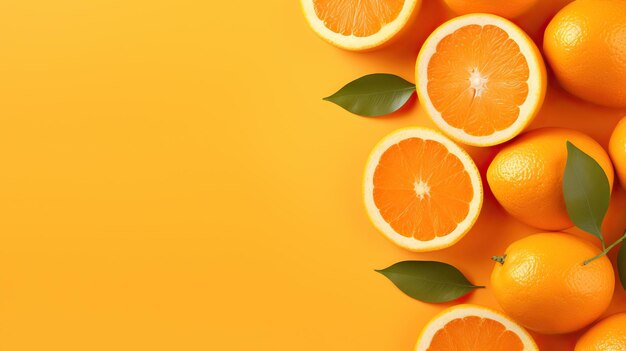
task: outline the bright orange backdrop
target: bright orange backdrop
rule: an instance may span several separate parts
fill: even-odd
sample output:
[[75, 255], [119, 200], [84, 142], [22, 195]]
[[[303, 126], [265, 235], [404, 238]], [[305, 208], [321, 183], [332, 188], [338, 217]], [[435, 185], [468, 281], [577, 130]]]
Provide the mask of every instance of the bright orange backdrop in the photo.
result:
[[[511, 241], [536, 231], [508, 217], [489, 194], [476, 228], [455, 247], [433, 254], [413, 254], [392, 246], [369, 224], [361, 200], [361, 175], [369, 150], [382, 136], [399, 127], [430, 124], [418, 103], [388, 118], [358, 118], [320, 99], [354, 78], [372, 72], [391, 72], [413, 80], [414, 59], [426, 34], [450, 15], [437, 0], [427, 0], [411, 32], [394, 45], [372, 54], [349, 53], [329, 46], [309, 31], [296, 0], [255, 1], [139, 0], [21, 0], [0, 4], [0, 346], [1, 350], [411, 350], [422, 325], [445, 306], [424, 304], [406, 297], [374, 270], [404, 259], [438, 259], [457, 265], [476, 283], [488, 284], [492, 255], [500, 254]], [[624, 112], [591, 106], [570, 97], [552, 82], [545, 107], [534, 126], [564, 126], [582, 129], [606, 145], [610, 131]], [[537, 39], [547, 20], [564, 1], [544, 1], [519, 23]], [[613, 240], [626, 225], [626, 194], [620, 189], [615, 195], [606, 231]], [[545, 351], [570, 350], [575, 336], [538, 338]], [[491, 291], [481, 289], [466, 301], [496, 307]], [[485, 168], [493, 149], [469, 149], [478, 164]], [[611, 311], [626, 310], [626, 294], [618, 289]]]

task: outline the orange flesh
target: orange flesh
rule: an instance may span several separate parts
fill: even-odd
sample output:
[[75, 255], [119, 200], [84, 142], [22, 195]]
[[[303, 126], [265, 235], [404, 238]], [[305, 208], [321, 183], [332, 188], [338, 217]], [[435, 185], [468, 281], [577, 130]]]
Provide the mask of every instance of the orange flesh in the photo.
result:
[[[528, 91], [529, 67], [516, 42], [512, 40], [504, 30], [492, 25], [468, 25], [443, 38], [438, 44], [437, 48], [428, 65], [428, 94], [435, 108], [450, 125], [463, 130], [470, 135], [487, 136], [511, 126], [517, 118], [520, 111], [519, 107], [527, 99]], [[473, 86], [471, 77], [475, 79]]]
[[396, 19], [403, 8], [404, 0], [313, 0], [313, 4], [318, 18], [324, 21], [325, 26], [334, 32], [347, 36], [353, 35], [359, 37], [366, 37], [379, 32], [382, 27]]
[[515, 333], [507, 330], [502, 323], [490, 319], [471, 316], [460, 319], [453, 320], [447, 324], [435, 334], [427, 351], [451, 351], [455, 350], [470, 351], [522, 351], [524, 348], [522, 341]]
[[460, 160], [438, 142], [416, 138], [408, 138], [392, 146], [383, 153], [374, 174], [374, 201], [382, 216], [396, 232], [402, 235], [425, 241], [450, 234], [468, 214], [470, 202], [474, 195], [469, 175]]

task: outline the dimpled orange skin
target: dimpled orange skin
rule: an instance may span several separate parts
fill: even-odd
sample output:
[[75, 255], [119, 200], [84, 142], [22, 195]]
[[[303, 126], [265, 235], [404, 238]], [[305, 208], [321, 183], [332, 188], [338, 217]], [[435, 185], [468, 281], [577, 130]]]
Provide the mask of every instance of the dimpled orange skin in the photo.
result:
[[623, 188], [626, 189], [626, 116], [619, 121], [612, 134], [609, 144], [609, 153], [614, 165], [615, 170]]
[[511, 0], [505, 1], [483, 0], [445, 0], [445, 2], [451, 10], [457, 14], [462, 15], [472, 13], [490, 13], [511, 19], [519, 16], [529, 10], [538, 0]]
[[558, 334], [572, 332], [582, 328], [596, 320], [608, 307], [613, 296], [615, 281], [613, 268], [608, 258], [604, 256], [586, 265], [581, 264], [586, 260], [599, 254], [600, 250], [589, 243], [565, 233], [540, 233], [523, 238], [510, 245], [506, 251], [504, 264], [496, 262], [491, 278], [491, 288], [500, 305], [507, 315], [527, 328], [545, 334]]
[[575, 351], [621, 351], [626, 350], [626, 313], [621, 313], [609, 317], [599, 322], [586, 332], [578, 341], [575, 348]]
[[591, 102], [602, 105], [616, 107], [626, 107], [626, 37], [626, 0], [578, 0], [569, 4], [556, 14], [547, 27], [544, 36], [544, 53], [558, 80], [565, 89], [574, 95]]
[[542, 128], [524, 134], [508, 144], [499, 152], [489, 166], [487, 173], [487, 180], [493, 194], [506, 211], [519, 220], [538, 229], [559, 231], [574, 226], [568, 215], [563, 197], [562, 180], [567, 158], [566, 141], [570, 141], [576, 146], [596, 160], [606, 173], [611, 189], [613, 185], [614, 177], [613, 166], [607, 153], [595, 140], [583, 133], [573, 130], [557, 128]]

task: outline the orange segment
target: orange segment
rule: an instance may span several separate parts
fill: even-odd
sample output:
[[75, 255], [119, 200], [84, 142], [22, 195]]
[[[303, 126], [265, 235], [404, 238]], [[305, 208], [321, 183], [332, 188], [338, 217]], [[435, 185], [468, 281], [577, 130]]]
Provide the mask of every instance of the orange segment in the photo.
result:
[[359, 1], [349, 0], [313, 0], [316, 16], [323, 21], [327, 28], [334, 32], [342, 34], [346, 36], [353, 35], [359, 37], [367, 37], [380, 31], [383, 27], [397, 18], [404, 5], [404, 0], [390, 0], [386, 1], [372, 0], [363, 0]]
[[375, 148], [366, 167], [364, 196], [367, 210], [375, 226], [388, 238], [400, 246], [415, 251], [430, 251], [450, 246], [460, 239], [472, 226], [480, 211], [483, 196], [480, 176], [475, 165], [467, 153], [443, 135], [425, 128], [406, 128], [391, 134], [382, 140]]
[[301, 0], [303, 10], [310, 26], [318, 35], [332, 44], [345, 49], [359, 51], [367, 50], [379, 47], [391, 41], [406, 29], [407, 25], [414, 17], [421, 4], [421, 0], [389, 0], [385, 1], [373, 0]]
[[427, 40], [418, 57], [417, 68], [418, 94], [428, 113], [442, 130], [457, 140], [471, 145], [486, 146], [502, 143], [518, 134], [531, 122], [543, 102], [546, 82], [544, 64], [534, 43], [514, 24], [500, 17], [484, 14], [474, 14], [456, 18], [440, 26]]
[[519, 325], [507, 317], [490, 309], [480, 306], [467, 304], [452, 307], [443, 311], [427, 324], [420, 334], [415, 351], [449, 351], [453, 350], [474, 351], [538, 351], [536, 344], [530, 335]]
[[491, 319], [472, 316], [452, 320], [436, 333], [428, 347], [428, 351], [448, 351], [458, 349], [466, 350], [495, 351], [520, 351], [524, 350], [524, 346], [520, 337], [513, 332], [506, 329], [502, 323]]
[[410, 137], [384, 151], [374, 175], [374, 200], [383, 217], [399, 234], [425, 241], [450, 234], [467, 215], [469, 210], [469, 204], [474, 195], [469, 175], [465, 170], [461, 161], [438, 142]]

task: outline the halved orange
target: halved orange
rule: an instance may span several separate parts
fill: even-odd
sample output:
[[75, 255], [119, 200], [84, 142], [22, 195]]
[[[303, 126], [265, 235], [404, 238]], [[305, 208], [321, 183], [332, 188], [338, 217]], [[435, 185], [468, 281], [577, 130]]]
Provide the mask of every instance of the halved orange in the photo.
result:
[[452, 350], [475, 351], [535, 351], [539, 350], [529, 333], [520, 326], [500, 313], [484, 307], [476, 305], [465, 304], [455, 306], [444, 310], [429, 322], [420, 334], [415, 351], [447, 351]]
[[533, 41], [517, 26], [504, 18], [488, 14], [472, 14], [452, 19], [439, 27], [427, 39], [419, 53], [416, 65], [417, 92], [421, 103], [437, 126], [449, 136], [457, 141], [470, 145], [489, 146], [502, 143], [513, 138], [527, 127], [540, 110], [545, 96], [547, 80], [545, 66], [540, 53]]
[[303, 10], [310, 26], [319, 36], [336, 46], [350, 50], [361, 51], [375, 48], [389, 42], [405, 29], [410, 21], [418, 11], [422, 0], [390, 0], [386, 1], [372, 0], [301, 0]]
[[364, 179], [364, 198], [367, 211], [372, 222], [387, 238], [401, 247], [414, 251], [432, 251], [453, 245], [471, 229], [479, 214], [483, 199], [483, 191], [479, 171], [470, 156], [461, 148], [445, 136], [431, 129], [415, 127], [398, 130], [387, 136], [377, 144], [371, 154], [366, 167]]

